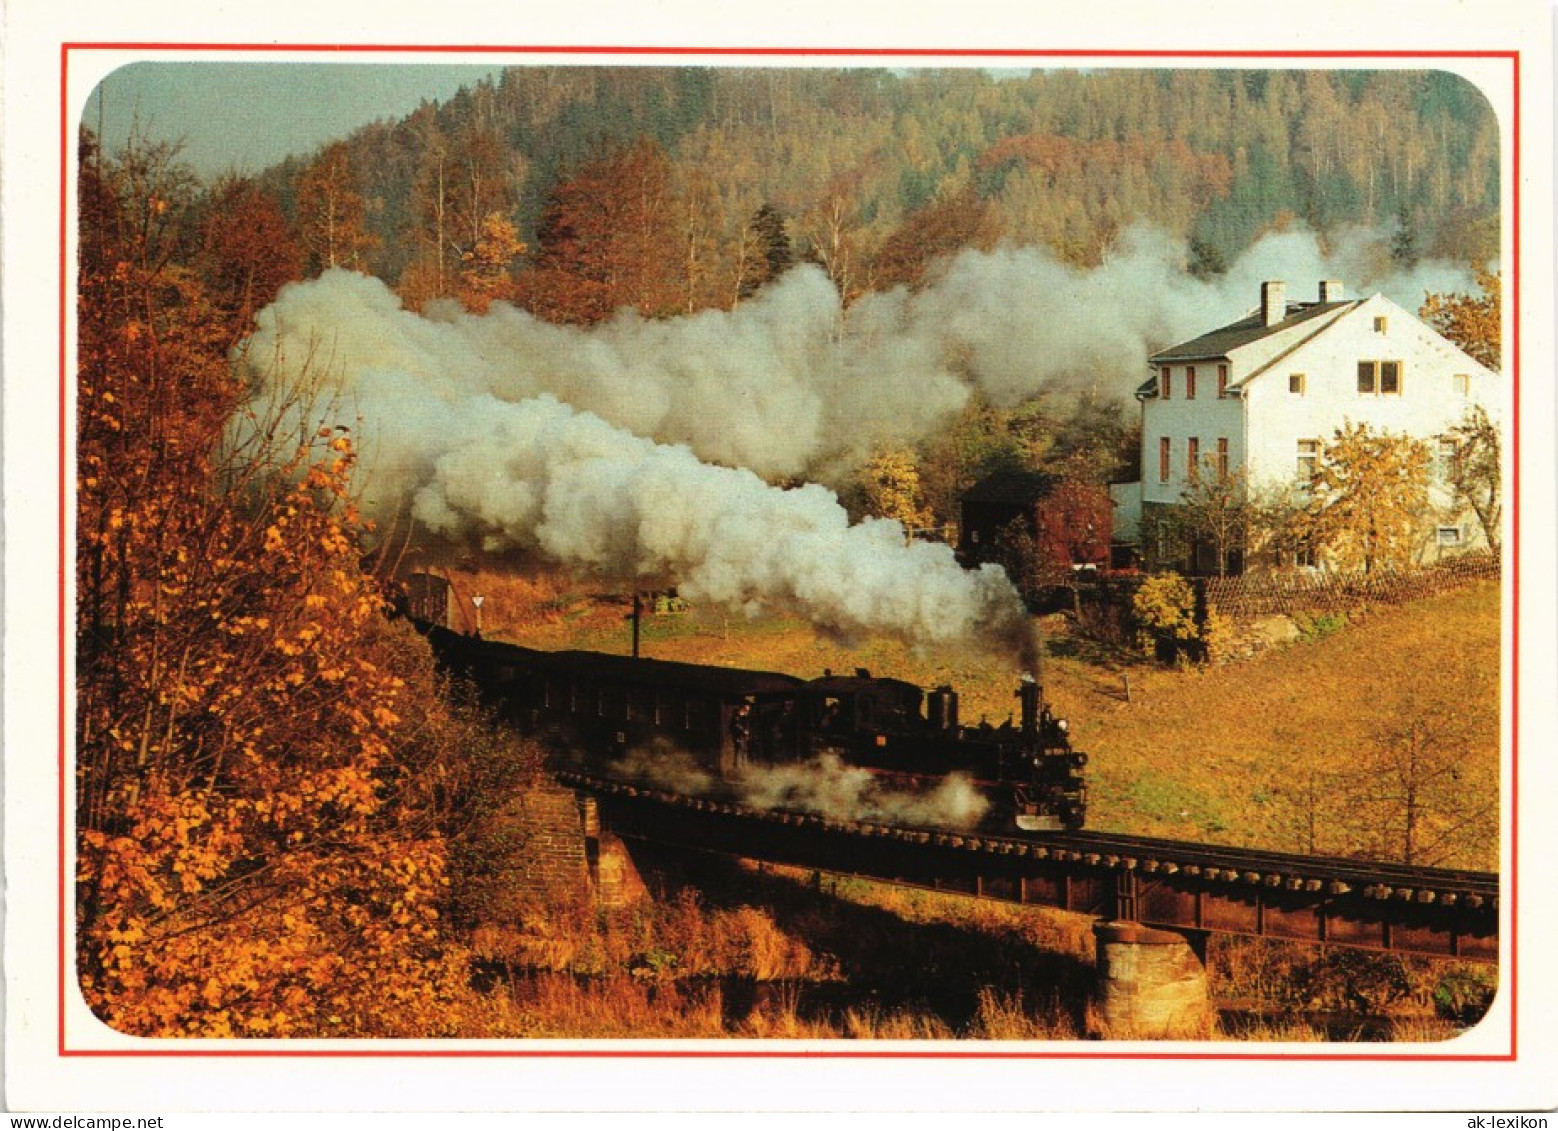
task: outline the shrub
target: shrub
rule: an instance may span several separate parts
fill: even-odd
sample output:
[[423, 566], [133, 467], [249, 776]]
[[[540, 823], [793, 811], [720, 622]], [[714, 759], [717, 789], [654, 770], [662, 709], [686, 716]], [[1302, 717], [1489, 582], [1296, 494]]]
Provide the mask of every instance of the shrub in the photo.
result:
[[1199, 630], [1196, 623], [1194, 593], [1189, 583], [1177, 573], [1169, 572], [1148, 577], [1139, 587], [1132, 602], [1139, 632], [1138, 638], [1143, 650], [1162, 659], [1172, 658], [1185, 647], [1199, 642]]
[[1302, 641], [1313, 641], [1323, 639], [1345, 628], [1349, 622], [1346, 612], [1338, 611], [1331, 613], [1294, 613], [1293, 620]]
[[1497, 970], [1478, 967], [1447, 971], [1432, 990], [1436, 1015], [1459, 1025], [1470, 1026], [1480, 1020], [1487, 1012], [1497, 991]]
[[1228, 658], [1236, 649], [1238, 639], [1232, 621], [1214, 609], [1207, 609], [1203, 617], [1198, 618], [1196, 594], [1190, 582], [1177, 573], [1168, 572], [1151, 576], [1140, 585], [1133, 599], [1133, 610], [1138, 628], [1138, 642], [1144, 651], [1165, 663], [1182, 659], [1220, 661]]

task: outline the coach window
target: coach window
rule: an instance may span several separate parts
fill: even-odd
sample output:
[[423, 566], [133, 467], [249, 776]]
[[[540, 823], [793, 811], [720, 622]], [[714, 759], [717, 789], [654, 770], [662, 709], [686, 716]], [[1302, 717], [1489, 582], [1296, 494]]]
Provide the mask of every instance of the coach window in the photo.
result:
[[627, 703], [627, 719], [632, 720], [649, 720], [658, 724], [657, 709], [657, 696], [654, 688], [636, 687], [628, 690]]

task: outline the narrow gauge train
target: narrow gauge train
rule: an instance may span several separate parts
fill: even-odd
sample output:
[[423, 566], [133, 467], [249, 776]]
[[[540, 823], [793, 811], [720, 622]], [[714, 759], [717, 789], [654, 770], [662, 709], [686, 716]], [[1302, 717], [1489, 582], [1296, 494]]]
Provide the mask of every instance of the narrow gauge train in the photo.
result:
[[925, 793], [955, 772], [967, 776], [990, 804], [984, 823], [990, 828], [1045, 830], [1080, 828], [1085, 816], [1084, 754], [1071, 750], [1067, 726], [1041, 705], [1039, 686], [1026, 676], [1018, 690], [1020, 724], [960, 726], [957, 693], [944, 685], [927, 694], [905, 681], [873, 677], [865, 670], [808, 680], [782, 674], [577, 651], [547, 652], [482, 639], [420, 624], [444, 667], [470, 680], [490, 705], [521, 730], [584, 757], [592, 771], [610, 777], [614, 763], [630, 752], [660, 747], [683, 751], [716, 781], [735, 782], [748, 767], [799, 765], [830, 755], [846, 766], [868, 770], [888, 789]]

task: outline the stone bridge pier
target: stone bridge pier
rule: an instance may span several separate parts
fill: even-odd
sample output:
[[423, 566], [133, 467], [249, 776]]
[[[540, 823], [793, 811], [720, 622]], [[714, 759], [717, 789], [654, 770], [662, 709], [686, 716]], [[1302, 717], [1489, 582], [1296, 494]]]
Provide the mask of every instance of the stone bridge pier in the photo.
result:
[[1205, 962], [1206, 936], [1200, 932], [1183, 933], [1147, 927], [1129, 920], [1105, 920], [1094, 924], [1098, 980], [1095, 1000], [1089, 1018], [1090, 1035], [1114, 1039], [1199, 1039], [1210, 1035], [1214, 1017]]
[[580, 792], [577, 796], [586, 864], [592, 892], [597, 906], [607, 908], [630, 906], [647, 895], [647, 889], [624, 843], [608, 829], [602, 827], [596, 798]]

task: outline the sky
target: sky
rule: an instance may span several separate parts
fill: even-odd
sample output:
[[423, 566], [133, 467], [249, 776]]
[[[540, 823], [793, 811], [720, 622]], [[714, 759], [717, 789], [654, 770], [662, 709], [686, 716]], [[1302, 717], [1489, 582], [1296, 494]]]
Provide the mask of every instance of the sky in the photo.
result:
[[121, 147], [135, 124], [154, 141], [183, 141], [182, 158], [205, 180], [227, 172], [257, 173], [292, 154], [306, 155], [376, 119], [399, 120], [425, 100], [442, 101], [500, 69], [492, 65], [196, 62], [137, 62], [121, 68], [105, 78], [83, 109], [83, 123], [96, 130], [101, 97], [103, 132], [110, 152]]

